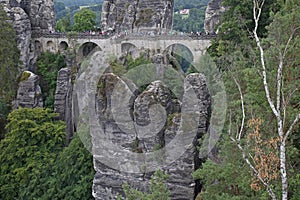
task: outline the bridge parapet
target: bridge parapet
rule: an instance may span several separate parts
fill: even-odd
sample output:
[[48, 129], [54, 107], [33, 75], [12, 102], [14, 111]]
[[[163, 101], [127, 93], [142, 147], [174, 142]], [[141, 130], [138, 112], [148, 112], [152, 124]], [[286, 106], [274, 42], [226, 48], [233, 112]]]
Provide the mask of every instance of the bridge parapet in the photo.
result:
[[147, 35], [129, 35], [122, 37], [116, 39], [122, 40], [210, 40], [216, 37], [216, 35], [195, 35], [188, 34], [184, 35]]
[[97, 33], [93, 34], [87, 33], [51, 33], [37, 32], [33, 32], [32, 35], [33, 38], [62, 38], [83, 39], [115, 39], [117, 43], [118, 42], [129, 40], [152, 40], [150, 41], [157, 40], [210, 40], [216, 37], [218, 35], [213, 34], [209, 35], [205, 34], [199, 35], [190, 34], [186, 34], [180, 35], [181, 34], [163, 35], [147, 35], [143, 34], [125, 35], [104, 35]]
[[112, 37], [110, 36], [106, 35], [94, 34], [96, 35], [85, 33], [72, 33], [74, 32], [66, 33], [61, 33], [57, 32], [53, 33], [49, 33], [33, 32], [32, 34], [32, 38], [64, 38], [81, 39], [108, 39]]

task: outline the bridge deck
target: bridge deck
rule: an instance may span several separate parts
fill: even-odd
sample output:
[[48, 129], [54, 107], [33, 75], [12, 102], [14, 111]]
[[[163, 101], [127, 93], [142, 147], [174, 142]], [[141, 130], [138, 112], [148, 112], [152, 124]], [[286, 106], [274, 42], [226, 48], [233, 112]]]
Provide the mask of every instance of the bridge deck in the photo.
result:
[[218, 35], [210, 35], [204, 34], [200, 35], [190, 34], [176, 34], [168, 35], [170, 34], [162, 35], [153, 35], [139, 34], [119, 35], [105, 35], [94, 33], [96, 34], [80, 33], [33, 33], [31, 38], [64, 38], [85, 39], [104, 39], [129, 40], [210, 40], [216, 37]]

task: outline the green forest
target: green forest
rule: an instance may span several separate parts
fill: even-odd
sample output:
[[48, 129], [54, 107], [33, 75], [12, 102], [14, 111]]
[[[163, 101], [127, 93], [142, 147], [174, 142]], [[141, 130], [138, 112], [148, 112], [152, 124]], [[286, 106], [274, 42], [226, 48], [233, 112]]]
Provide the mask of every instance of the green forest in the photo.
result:
[[[215, 147], [215, 154], [207, 158], [204, 164], [192, 174], [194, 179], [201, 181], [202, 189], [196, 200], [300, 200], [300, 194], [300, 44], [300, 2], [296, 0], [224, 0], [223, 3], [228, 9], [222, 17], [218, 29], [218, 35], [213, 40], [206, 54], [195, 65], [186, 70], [186, 74], [197, 71], [197, 65], [207, 67], [206, 75], [210, 77], [209, 70], [215, 67], [221, 72], [222, 77], [211, 77], [215, 79], [223, 79], [227, 97], [227, 110], [224, 128], [220, 139]], [[37, 74], [42, 77], [41, 84], [45, 108], [25, 108], [13, 109], [13, 102], [16, 98], [17, 84], [23, 78], [17, 61], [20, 54], [16, 42], [13, 27], [0, 4], [0, 163], [0, 200], [21, 199], [80, 199], [84, 200], [92, 199], [92, 185], [94, 173], [92, 156], [84, 146], [76, 133], [69, 145], [66, 140], [65, 123], [57, 119], [58, 114], [53, 111], [53, 98], [58, 70], [66, 66], [63, 55], [46, 52], [40, 55], [37, 61]], [[61, 31], [81, 31], [81, 16], [88, 15], [92, 27], [96, 24], [100, 16], [84, 9], [77, 19], [74, 14], [79, 12], [79, 5], [94, 4], [101, 7], [101, 1], [65, 1], [55, 1], [58, 20], [57, 25], [61, 24]], [[176, 1], [175, 11], [184, 8], [192, 9], [189, 18], [183, 19], [179, 16], [174, 15], [174, 28], [179, 31], [189, 32], [203, 29], [203, 23], [206, 1], [194, 0]], [[170, 192], [165, 183], [169, 176], [158, 169], [150, 182], [149, 191], [144, 193], [124, 184], [123, 188], [127, 199], [168, 200]], [[134, 60], [130, 59], [127, 69], [150, 61], [141, 59]], [[113, 63], [114, 70], [123, 72], [125, 67], [118, 63]]]

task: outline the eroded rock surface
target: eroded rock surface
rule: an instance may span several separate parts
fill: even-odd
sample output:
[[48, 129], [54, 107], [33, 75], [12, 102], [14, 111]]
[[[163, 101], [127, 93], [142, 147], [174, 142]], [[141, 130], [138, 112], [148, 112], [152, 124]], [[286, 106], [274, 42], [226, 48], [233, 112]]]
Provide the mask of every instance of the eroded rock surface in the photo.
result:
[[127, 30], [128, 32], [147, 29], [148, 30], [171, 29], [172, 25], [174, 0], [150, 0], [152, 1], [144, 0], [104, 0], [102, 8], [102, 25], [105, 30], [123, 31]]
[[33, 64], [35, 63], [36, 57], [35, 46], [32, 42], [31, 39], [34, 31], [45, 32], [49, 32], [54, 31], [55, 21], [54, 5], [53, 0], [4, 0], [0, 2], [3, 5], [4, 9], [11, 19], [16, 35], [17, 44], [21, 54], [20, 59], [22, 63], [21, 70], [34, 70]]
[[31, 0], [30, 3], [30, 12], [29, 14], [33, 30], [46, 31], [46, 32], [53, 31], [54, 31], [55, 23], [54, 3], [53, 0]]
[[32, 108], [39, 107], [43, 107], [43, 101], [42, 96], [41, 89], [39, 85], [39, 77], [33, 73], [29, 71], [24, 71], [21, 77], [17, 93], [17, 96], [16, 107]]
[[73, 135], [72, 104], [72, 94], [73, 88], [71, 80], [71, 70], [68, 68], [63, 68], [59, 70], [57, 78], [56, 87], [55, 97], [54, 106], [54, 111], [59, 114], [59, 119], [65, 121], [67, 126], [66, 129], [66, 138], [69, 143]]
[[[200, 167], [202, 160], [198, 157], [198, 153], [196, 147], [200, 138], [207, 132], [210, 114], [210, 95], [206, 83], [205, 77], [200, 74], [192, 74], [186, 77], [184, 84], [184, 97], [182, 100], [185, 105], [181, 105], [180, 101], [172, 98], [170, 90], [160, 81], [154, 81], [143, 91], [138, 94], [136, 87], [127, 85], [126, 81], [117, 76], [112, 73], [103, 74], [98, 83], [95, 105], [97, 118], [99, 122], [99, 126], [97, 131], [92, 131], [92, 137], [94, 160], [94, 167], [96, 172], [93, 183], [93, 195], [97, 200], [116, 199], [117, 194], [124, 195], [122, 185], [126, 183], [133, 187], [142, 191], [148, 191], [150, 178], [153, 172], [147, 172], [147, 165], [143, 166], [142, 164], [136, 165], [129, 160], [142, 153], [151, 153], [164, 147], [171, 148], [169, 144], [175, 138], [178, 131], [194, 131], [189, 144], [180, 152], [173, 152], [179, 154], [177, 159], [173, 161], [170, 165], [163, 166], [162, 170], [169, 174], [167, 185], [171, 192], [171, 199], [180, 200], [191, 200], [201, 189], [201, 185], [193, 180], [191, 175], [194, 170]], [[123, 149], [128, 152], [129, 157], [122, 156], [117, 159], [118, 154], [120, 153], [119, 148]], [[109, 148], [114, 145], [118, 146], [115, 150]], [[164, 159], [164, 155], [156, 159]], [[108, 144], [107, 139], [113, 143]], [[183, 109], [185, 114], [180, 113]], [[107, 151], [105, 156], [103, 151]], [[195, 127], [190, 130], [191, 126]]]
[[[135, 99], [134, 106], [134, 113], [135, 121], [137, 124], [136, 128], [139, 145], [141, 147], [140, 151], [144, 153], [147, 152], [152, 151], [160, 147], [163, 147], [165, 143], [164, 138], [166, 122], [166, 114], [171, 114], [171, 93], [169, 89], [160, 81], [154, 81]], [[150, 116], [150, 108], [154, 114], [154, 116]]]
[[29, 69], [29, 63], [32, 55], [31, 36], [31, 23], [29, 17], [24, 10], [20, 7], [10, 7], [10, 3], [5, 3], [7, 4], [2, 4], [4, 5], [4, 9], [10, 17], [16, 34], [16, 37], [17, 45], [20, 51], [20, 61], [22, 62], [20, 67], [22, 71], [25, 70]]
[[226, 8], [222, 5], [222, 1], [224, 0], [211, 0], [208, 4], [205, 15], [204, 28], [206, 32], [207, 33], [211, 34], [216, 32], [217, 26], [219, 24], [221, 15], [225, 12]]

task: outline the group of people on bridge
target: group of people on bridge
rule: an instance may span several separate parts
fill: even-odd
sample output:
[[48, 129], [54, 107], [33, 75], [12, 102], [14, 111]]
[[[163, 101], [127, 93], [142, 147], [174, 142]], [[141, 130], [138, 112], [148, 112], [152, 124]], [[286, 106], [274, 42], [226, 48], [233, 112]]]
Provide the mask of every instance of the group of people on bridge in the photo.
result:
[[217, 33], [207, 33], [199, 31], [200, 32], [193, 32], [189, 33], [173, 31], [174, 30], [166, 31], [155, 31], [151, 30], [147, 31], [137, 31], [139, 32], [131, 31], [127, 31], [127, 30], [119, 32], [118, 33], [113, 30], [109, 30], [105, 31], [98, 30], [96, 31], [74, 32], [58, 32], [54, 31], [48, 32], [33, 32], [33, 36], [36, 37], [58, 37], [56, 38], [65, 37], [81, 38], [90, 37], [102, 39], [122, 39], [128, 37], [155, 37], [159, 36], [174, 37], [190, 37], [194, 39], [208, 38], [215, 37]]

